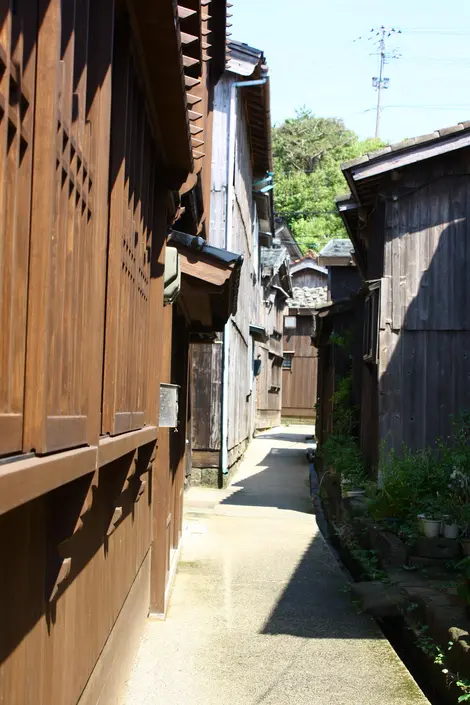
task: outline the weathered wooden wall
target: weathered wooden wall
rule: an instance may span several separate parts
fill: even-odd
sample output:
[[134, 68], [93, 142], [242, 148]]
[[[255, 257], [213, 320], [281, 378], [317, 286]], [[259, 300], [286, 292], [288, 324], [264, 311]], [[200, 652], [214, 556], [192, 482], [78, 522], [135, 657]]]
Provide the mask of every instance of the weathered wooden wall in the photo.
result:
[[452, 416], [470, 408], [470, 389], [468, 382], [470, 371], [470, 311], [468, 306], [470, 286], [467, 268], [470, 243], [467, 225], [470, 190], [468, 179], [452, 175], [468, 170], [468, 155], [464, 153], [458, 158], [442, 158], [426, 165], [422, 170], [416, 167], [404, 171], [400, 183], [401, 191], [398, 200], [386, 202], [384, 273], [381, 292], [380, 336], [379, 399], [380, 438], [390, 446], [399, 447], [403, 443], [413, 449], [435, 444], [436, 438], [450, 434]]
[[266, 287], [263, 298], [268, 304], [262, 303], [259, 309], [259, 323], [267, 331], [269, 338], [266, 343], [256, 343], [255, 348], [255, 357], [260, 356], [261, 364], [261, 370], [256, 382], [256, 419], [255, 426], [258, 430], [282, 424], [281, 423], [282, 389], [283, 380], [282, 371], [282, 331], [285, 306], [284, 300], [279, 293], [274, 293]]
[[292, 284], [293, 287], [316, 287], [327, 286], [328, 280], [327, 274], [323, 274], [312, 269], [306, 269], [295, 272], [291, 272]]
[[[225, 74], [215, 88], [213, 122], [211, 220], [208, 238], [211, 244], [242, 254], [244, 258], [239, 287], [237, 314], [229, 320], [228, 388], [224, 391], [228, 396], [228, 438], [229, 466], [235, 464], [245, 449], [253, 430], [254, 418], [254, 402], [252, 368], [253, 348], [249, 327], [253, 319], [253, 303], [258, 295], [256, 286], [257, 266], [257, 246], [254, 235], [255, 231], [252, 185], [253, 179], [243, 97], [242, 92], [232, 92], [231, 87], [237, 76]], [[193, 344], [192, 349], [192, 449], [194, 478], [213, 476], [220, 467], [222, 390], [223, 370], [223, 345]], [[230, 130], [235, 130], [233, 184], [229, 218], [230, 232], [226, 234], [227, 213], [228, 163], [227, 139]], [[231, 97], [237, 102], [230, 121]]]
[[[288, 356], [292, 358], [292, 369], [283, 369], [282, 376], [282, 415], [286, 417], [293, 417], [311, 419], [315, 417], [315, 409], [317, 389], [318, 357], [318, 352], [311, 342], [311, 338], [313, 331], [313, 318], [311, 313], [297, 316], [297, 329], [284, 331], [284, 351], [295, 354]], [[296, 310], [291, 309], [287, 315], [295, 315]]]

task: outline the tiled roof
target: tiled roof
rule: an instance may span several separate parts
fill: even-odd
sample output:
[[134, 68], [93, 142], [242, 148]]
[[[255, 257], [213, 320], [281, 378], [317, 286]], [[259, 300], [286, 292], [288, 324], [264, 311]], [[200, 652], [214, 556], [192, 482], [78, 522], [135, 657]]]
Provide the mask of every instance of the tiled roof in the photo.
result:
[[343, 164], [341, 168], [345, 170], [355, 167], [385, 156], [391, 153], [399, 152], [423, 145], [427, 143], [435, 142], [450, 136], [470, 129], [470, 121], [466, 121], [453, 126], [444, 128], [425, 135], [419, 136], [401, 141], [372, 152], [366, 154], [358, 158], [349, 161]]
[[287, 249], [284, 247], [279, 247], [271, 248], [261, 247], [261, 252], [260, 256], [262, 269], [272, 269], [274, 274], [276, 273], [288, 257]]
[[328, 292], [327, 287], [293, 287], [293, 297], [288, 299], [286, 303], [289, 307], [296, 308], [317, 308], [327, 303]]
[[319, 254], [319, 258], [326, 257], [337, 257], [341, 258], [350, 256], [354, 250], [354, 248], [349, 238], [337, 238], [329, 241], [321, 251]]

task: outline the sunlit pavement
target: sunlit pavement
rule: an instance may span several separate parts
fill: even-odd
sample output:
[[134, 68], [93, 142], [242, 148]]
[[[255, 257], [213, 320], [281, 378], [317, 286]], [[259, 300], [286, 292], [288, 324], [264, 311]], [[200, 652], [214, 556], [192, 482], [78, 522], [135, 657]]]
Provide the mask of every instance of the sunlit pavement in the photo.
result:
[[186, 498], [186, 536], [166, 622], [149, 621], [129, 684], [125, 705], [303, 705], [423, 705], [427, 701], [373, 620], [357, 612], [344, 590], [347, 579], [318, 531], [309, 496], [305, 437], [312, 433], [312, 427], [293, 426], [275, 429], [254, 440], [231, 487], [225, 492], [194, 487]]

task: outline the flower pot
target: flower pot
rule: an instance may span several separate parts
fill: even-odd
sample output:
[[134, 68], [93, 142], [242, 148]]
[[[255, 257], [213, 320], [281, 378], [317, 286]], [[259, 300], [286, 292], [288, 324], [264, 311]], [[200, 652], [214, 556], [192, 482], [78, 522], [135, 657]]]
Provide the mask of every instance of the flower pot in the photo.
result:
[[468, 538], [463, 538], [462, 537], [461, 542], [462, 551], [465, 556], [470, 556], [470, 539]]
[[444, 522], [442, 526], [442, 532], [444, 537], [450, 539], [457, 539], [459, 534], [459, 526], [455, 523], [449, 524]]
[[440, 532], [441, 524], [441, 520], [435, 520], [424, 518], [422, 521], [424, 535], [428, 538], [435, 538], [439, 536]]

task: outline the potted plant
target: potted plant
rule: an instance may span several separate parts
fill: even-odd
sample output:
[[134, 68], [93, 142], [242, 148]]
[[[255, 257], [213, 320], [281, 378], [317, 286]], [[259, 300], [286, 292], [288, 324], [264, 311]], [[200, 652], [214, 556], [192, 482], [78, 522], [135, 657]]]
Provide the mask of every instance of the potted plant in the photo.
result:
[[457, 539], [460, 533], [459, 524], [459, 511], [453, 497], [448, 497], [443, 507], [444, 512], [441, 530], [443, 537], [449, 539]]
[[442, 509], [436, 499], [430, 498], [423, 504], [421, 518], [423, 533], [428, 538], [437, 538], [440, 534], [443, 515]]

